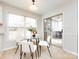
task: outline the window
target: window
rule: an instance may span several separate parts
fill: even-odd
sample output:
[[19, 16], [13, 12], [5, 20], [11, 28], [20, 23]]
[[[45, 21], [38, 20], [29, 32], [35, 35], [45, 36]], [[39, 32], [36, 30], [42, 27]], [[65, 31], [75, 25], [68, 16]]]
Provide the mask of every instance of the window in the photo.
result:
[[25, 27], [37, 27], [36, 22], [36, 20], [32, 18], [26, 17], [25, 19], [26, 25], [25, 23]]
[[17, 15], [13, 14], [9, 14], [8, 25], [8, 27], [23, 27], [24, 25], [24, 16]]
[[8, 33], [9, 33], [8, 38], [10, 40], [14, 40], [21, 39], [28, 38], [32, 36], [30, 32], [28, 30], [29, 27], [33, 27], [37, 28], [37, 24], [36, 19], [28, 17], [26, 17], [18, 15], [12, 14], [8, 14], [8, 23], [7, 21]]

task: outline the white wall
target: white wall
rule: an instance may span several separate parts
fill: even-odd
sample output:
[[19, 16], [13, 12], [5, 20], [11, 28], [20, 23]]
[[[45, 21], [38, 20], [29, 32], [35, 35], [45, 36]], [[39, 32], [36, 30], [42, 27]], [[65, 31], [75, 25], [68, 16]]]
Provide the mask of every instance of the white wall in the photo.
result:
[[42, 16], [42, 20], [43, 19], [53, 16], [63, 13], [63, 9], [61, 8], [57, 8], [59, 9], [56, 9], [47, 13]]
[[4, 30], [5, 28], [4, 33], [5, 31], [4, 35], [5, 33], [4, 38], [2, 41], [2, 47], [3, 45], [2, 49], [5, 50], [9, 48], [15, 47], [15, 41], [9, 41], [7, 38], [7, 28], [6, 24], [7, 26], [7, 22], [8, 18], [7, 20], [8, 13], [12, 13], [25, 16], [30, 17], [37, 19], [37, 23], [39, 34], [42, 38], [41, 32], [40, 29], [41, 28], [43, 27], [39, 24], [41, 24], [41, 16], [30, 12], [28, 11], [23, 10], [13, 6], [7, 5], [9, 4], [2, 3], [3, 12], [4, 26]]
[[78, 14], [77, 7], [77, 1], [76, 0], [70, 4], [66, 6], [65, 5], [64, 12], [64, 49], [65, 49], [75, 54], [77, 54], [77, 41], [78, 39], [77, 34], [78, 36], [77, 32], [78, 33], [77, 27], [78, 28], [77, 24], [78, 26], [78, 18], [77, 20], [78, 17], [77, 12]]
[[[0, 5], [0, 20], [2, 20], [2, 7]], [[0, 52], [1, 50], [1, 41], [2, 43], [1, 34], [0, 36]]]
[[77, 0], [73, 0], [73, 1], [66, 5], [61, 8], [59, 8], [55, 10], [49, 12], [44, 15], [43, 14], [43, 19], [46, 18], [53, 16], [58, 14], [63, 13], [63, 27], [64, 31], [63, 36], [63, 46], [64, 50], [65, 50], [69, 52], [77, 55], [77, 39], [78, 41], [77, 34], [78, 36], [77, 31], [78, 33], [77, 26], [77, 20], [78, 22], [77, 17], [78, 17], [77, 14]]

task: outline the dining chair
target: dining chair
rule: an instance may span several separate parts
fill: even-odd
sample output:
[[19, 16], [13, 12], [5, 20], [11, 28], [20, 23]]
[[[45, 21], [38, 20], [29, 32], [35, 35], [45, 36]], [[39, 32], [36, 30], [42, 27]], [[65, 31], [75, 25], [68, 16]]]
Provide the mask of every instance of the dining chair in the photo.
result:
[[[41, 40], [39, 41], [40, 53], [41, 56], [41, 46], [46, 46], [48, 50], [50, 56], [51, 56], [50, 49], [49, 50], [50, 44], [50, 38], [46, 39], [48, 40]], [[49, 42], [48, 43], [48, 41], [49, 41]]]
[[34, 44], [37, 46], [37, 55], [39, 58], [39, 44], [38, 46], [39, 42], [39, 37], [33, 37], [35, 38], [31, 38], [31, 40], [33, 43]]
[[16, 49], [15, 54], [16, 54], [19, 48], [21, 40], [16, 40]]
[[30, 54], [32, 58], [33, 59], [34, 52], [36, 55], [37, 58], [37, 46], [32, 43], [34, 42], [26, 42], [28, 43], [24, 42], [21, 42], [20, 49], [20, 59], [22, 59], [22, 55], [25, 53], [30, 53]]
[[16, 41], [16, 48], [15, 55], [20, 47], [21, 42], [23, 41], [27, 42], [28, 41], [22, 38], [18, 39]]

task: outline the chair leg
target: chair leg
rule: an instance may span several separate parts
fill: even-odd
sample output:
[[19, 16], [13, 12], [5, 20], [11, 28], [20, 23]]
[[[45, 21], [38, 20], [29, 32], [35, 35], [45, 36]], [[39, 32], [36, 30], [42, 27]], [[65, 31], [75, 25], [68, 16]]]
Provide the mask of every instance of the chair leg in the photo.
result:
[[48, 46], [47, 47], [48, 51], [50, 56], [52, 57]]
[[19, 46], [18, 44], [15, 52], [15, 54], [16, 54], [19, 48]]
[[24, 58], [26, 55], [26, 53], [24, 53]]
[[36, 59], [37, 57], [37, 51], [35, 51]]
[[40, 57], [41, 55], [41, 45], [40, 47]]
[[37, 44], [37, 55], [39, 58], [39, 46]]
[[22, 57], [23, 53], [20, 53], [20, 59], [22, 59]]
[[32, 59], [33, 59], [33, 53], [31, 53]]
[[20, 45], [20, 59], [22, 59], [23, 52], [22, 51], [22, 45]]

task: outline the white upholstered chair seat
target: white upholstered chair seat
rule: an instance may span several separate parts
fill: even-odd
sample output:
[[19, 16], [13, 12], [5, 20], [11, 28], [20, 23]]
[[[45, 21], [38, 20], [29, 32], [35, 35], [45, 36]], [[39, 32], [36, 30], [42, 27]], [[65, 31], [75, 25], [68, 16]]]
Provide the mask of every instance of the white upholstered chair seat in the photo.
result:
[[[30, 53], [30, 49], [31, 47], [31, 52], [35, 52], [36, 50], [36, 45], [33, 44], [33, 42], [21, 42], [22, 46], [22, 52]], [[29, 48], [29, 46], [30, 46], [30, 47]]]
[[40, 41], [39, 44], [41, 46], [49, 46], [48, 42], [46, 41]]

